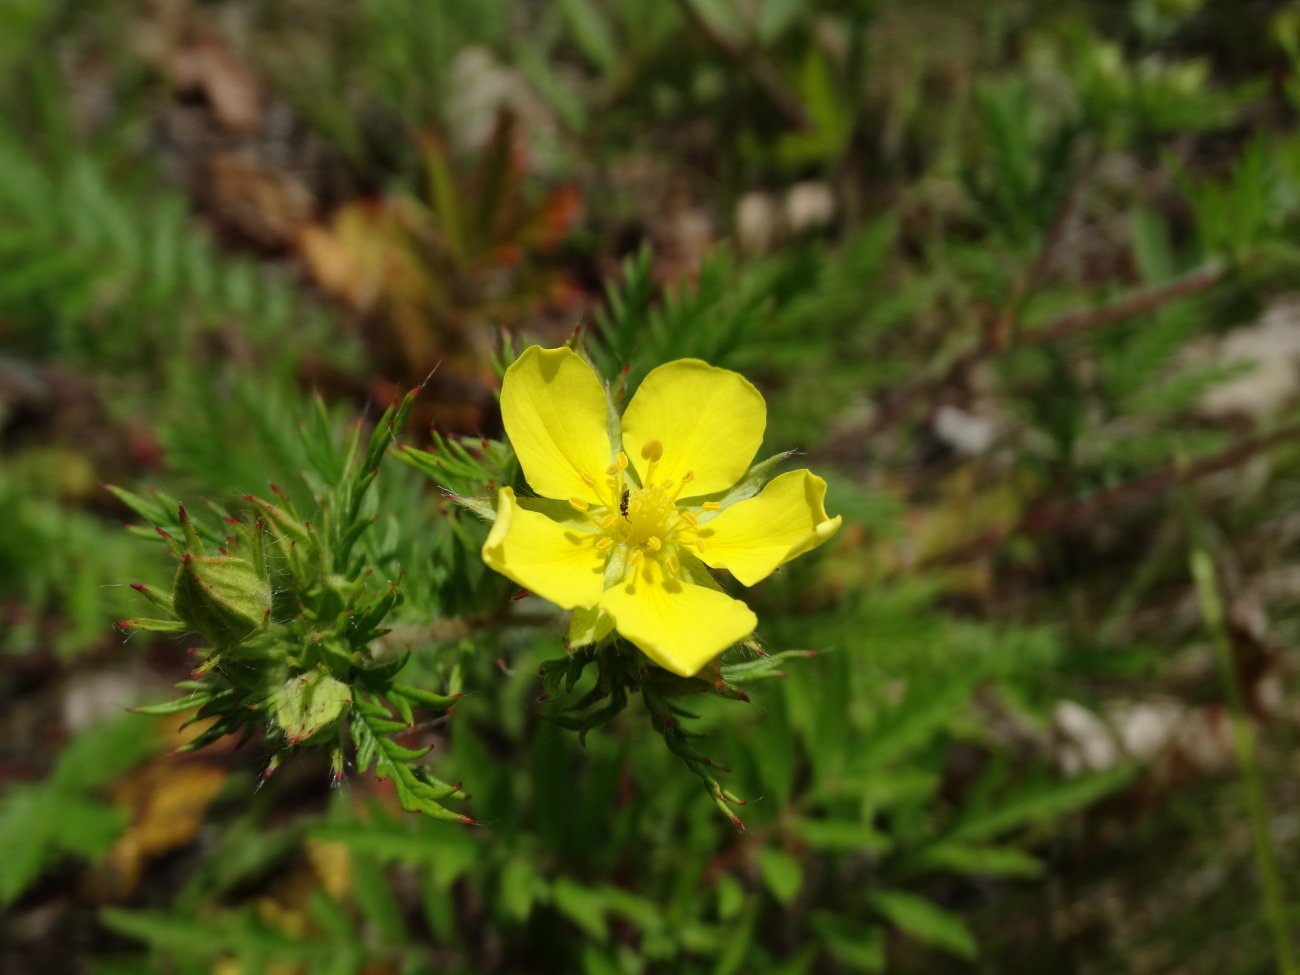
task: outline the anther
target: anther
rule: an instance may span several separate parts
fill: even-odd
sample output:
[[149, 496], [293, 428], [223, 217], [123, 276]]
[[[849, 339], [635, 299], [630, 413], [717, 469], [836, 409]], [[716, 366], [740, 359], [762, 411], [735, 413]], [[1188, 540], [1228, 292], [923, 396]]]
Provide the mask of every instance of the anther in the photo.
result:
[[656, 552], [660, 551], [662, 547], [662, 541], [656, 536], [652, 536], [647, 539], [647, 543], [652, 550]]
[[615, 463], [611, 463], [606, 469], [606, 474], [613, 476], [615, 476], [620, 473], [620, 469], [619, 465]]
[[580, 512], [585, 512], [589, 509], [589, 504], [585, 499], [575, 496], [573, 496], [568, 499], [569, 504], [576, 510]]
[[694, 514], [683, 510], [680, 514], [681, 519], [693, 528], [698, 527], [698, 520]]
[[589, 474], [584, 472], [580, 475], [582, 479], [588, 486], [595, 487], [596, 483], [594, 478]]
[[721, 510], [721, 503], [714, 501], [704, 502], [701, 507], [703, 511], [717, 511]]
[[657, 462], [662, 458], [663, 448], [662, 442], [656, 439], [651, 439], [644, 444], [640, 452], [643, 459], [653, 462]]
[[666, 560], [667, 564], [671, 571], [675, 574], [681, 572], [681, 567], [678, 559], [674, 556], [668, 556]]
[[613, 527], [617, 522], [618, 516], [611, 513], [599, 522], [600, 527], [607, 530]]
[[613, 538], [607, 535], [602, 537], [595, 543], [595, 547], [598, 551], [605, 552], [613, 546], [614, 542]]
[[617, 455], [617, 465], [620, 471], [626, 470], [629, 465], [627, 454], [621, 451]]
[[630, 556], [630, 562], [633, 568], [634, 568], [640, 565], [644, 558], [644, 552], [640, 549], [635, 549]]

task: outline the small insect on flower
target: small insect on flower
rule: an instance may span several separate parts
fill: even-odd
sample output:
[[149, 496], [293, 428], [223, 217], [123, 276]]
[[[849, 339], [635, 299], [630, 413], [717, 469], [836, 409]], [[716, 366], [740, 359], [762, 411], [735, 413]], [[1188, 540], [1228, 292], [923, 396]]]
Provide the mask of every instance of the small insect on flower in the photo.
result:
[[714, 657], [753, 632], [758, 620], [745, 604], [724, 592], [708, 570], [725, 570], [747, 587], [834, 536], [842, 521], [824, 511], [825, 481], [805, 469], [781, 474], [755, 493], [766, 465], [750, 469], [766, 428], [766, 406], [760, 393], [742, 375], [693, 359], [674, 360], [649, 372], [624, 412], [615, 441], [607, 427], [607, 391], [589, 363], [570, 348], [527, 348], [505, 373], [501, 395], [502, 420], [528, 483], [540, 498], [518, 498], [510, 487], [499, 489], [495, 523], [481, 552], [487, 565], [538, 595], [575, 612], [569, 640], [570, 648], [600, 640], [614, 630], [663, 668], [692, 677]]

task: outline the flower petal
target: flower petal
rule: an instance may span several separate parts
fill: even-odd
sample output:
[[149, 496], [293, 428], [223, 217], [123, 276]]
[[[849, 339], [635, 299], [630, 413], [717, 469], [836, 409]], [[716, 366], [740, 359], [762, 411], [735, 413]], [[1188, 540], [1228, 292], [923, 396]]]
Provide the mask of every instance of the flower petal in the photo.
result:
[[720, 591], [686, 582], [667, 573], [655, 559], [649, 559], [624, 581], [605, 591], [599, 605], [613, 617], [617, 631], [662, 667], [682, 676], [692, 676], [720, 653], [752, 632], [757, 623], [756, 617], [746, 605]]
[[657, 367], [647, 375], [625, 411], [622, 422], [623, 447], [645, 484], [648, 462], [640, 454], [647, 441], [658, 440], [662, 445], [662, 459], [656, 466], [654, 481], [679, 480], [689, 470], [695, 477], [683, 494], [692, 498], [728, 489], [743, 476], [761, 444], [766, 424], [766, 405], [759, 391], [740, 374], [693, 359], [682, 359]]
[[562, 500], [575, 496], [594, 503], [608, 503], [582, 478], [584, 473], [602, 485], [612, 454], [607, 425], [607, 399], [601, 382], [589, 364], [569, 348], [546, 349], [532, 345], [506, 370], [501, 391], [501, 407], [503, 424], [529, 484], [539, 495]]
[[757, 496], [732, 505], [701, 526], [699, 534], [704, 546], [699, 558], [714, 569], [726, 569], [746, 586], [754, 585], [784, 563], [815, 548], [835, 534], [842, 521], [840, 516], [828, 518], [824, 505], [826, 482], [806, 469], [780, 475], [767, 484]]
[[558, 522], [543, 514], [521, 508], [512, 489], [503, 487], [499, 493], [496, 519], [482, 550], [482, 557], [488, 566], [534, 593], [566, 609], [595, 606], [604, 588], [605, 554], [596, 549], [595, 544], [600, 536], [595, 527], [576, 521]]

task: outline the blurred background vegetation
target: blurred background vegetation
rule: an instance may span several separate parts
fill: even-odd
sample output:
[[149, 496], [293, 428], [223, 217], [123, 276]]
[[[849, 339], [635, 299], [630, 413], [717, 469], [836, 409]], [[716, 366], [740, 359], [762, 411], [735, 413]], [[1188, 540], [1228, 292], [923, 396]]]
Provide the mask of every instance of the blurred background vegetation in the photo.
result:
[[[557, 0], [148, 0], [8, 0], [0, 6], [0, 563], [0, 967], [4, 972], [1077, 972], [1293, 972], [1300, 855], [1293, 647], [1300, 629], [1300, 293], [1300, 4], [1278, 0]], [[126, 706], [165, 699], [190, 668], [182, 636], [116, 633], [112, 621], [138, 612], [129, 584], [167, 579], [167, 554], [121, 525], [139, 520], [101, 483], [227, 505], [274, 482], [301, 487], [313, 441], [299, 431], [375, 420], [400, 392], [425, 381], [403, 441], [456, 457], [501, 456], [494, 392], [503, 339], [560, 344], [579, 326], [607, 377], [691, 354], [747, 373], [769, 399], [768, 452], [796, 445], [831, 483], [827, 506], [846, 520], [835, 541], [750, 593], [769, 650], [817, 650], [735, 700], [704, 700], [698, 724], [730, 790], [751, 800], [736, 830], [634, 707], [581, 741], [538, 711], [540, 662], [563, 654], [563, 622], [478, 565], [483, 528], [409, 465], [386, 464], [375, 495], [380, 570], [406, 573], [396, 635], [413, 651], [405, 681], [465, 693], [452, 716], [415, 724], [407, 744], [437, 744], [430, 767], [464, 786], [476, 828], [401, 813], [391, 784], [350, 770], [333, 786], [328, 755], [295, 753], [263, 781], [271, 745], [256, 738], [181, 754], [179, 722], [124, 714]]]

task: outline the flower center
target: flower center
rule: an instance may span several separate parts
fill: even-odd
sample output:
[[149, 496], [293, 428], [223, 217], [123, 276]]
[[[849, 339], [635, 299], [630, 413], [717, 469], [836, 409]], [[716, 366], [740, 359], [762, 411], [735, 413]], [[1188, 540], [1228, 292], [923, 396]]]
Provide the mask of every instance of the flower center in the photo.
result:
[[[602, 512], [599, 508], [589, 514], [602, 530], [602, 537], [595, 543], [601, 551], [612, 552], [615, 546], [626, 547], [629, 567], [634, 570], [648, 557], [659, 561], [674, 575], [681, 570], [675, 551], [679, 545], [703, 547], [695, 532], [699, 523], [691, 512], [677, 510], [677, 499], [694, 475], [689, 471], [675, 482], [671, 480], [655, 481], [655, 472], [663, 453], [662, 442], [650, 439], [642, 448], [641, 456], [647, 463], [641, 487], [630, 485], [627, 480], [628, 458], [621, 452], [607, 470], [604, 485], [610, 499]], [[570, 504], [580, 512], [588, 512], [589, 506], [585, 499], [570, 498]], [[584, 480], [594, 488], [598, 483], [594, 477], [584, 474]]]
[[653, 548], [657, 548], [650, 539], [658, 539], [661, 544], [667, 541], [680, 521], [674, 500], [662, 486], [651, 486], [625, 492], [626, 503], [621, 505], [624, 522], [623, 530], [627, 543], [639, 547], [649, 545]]

